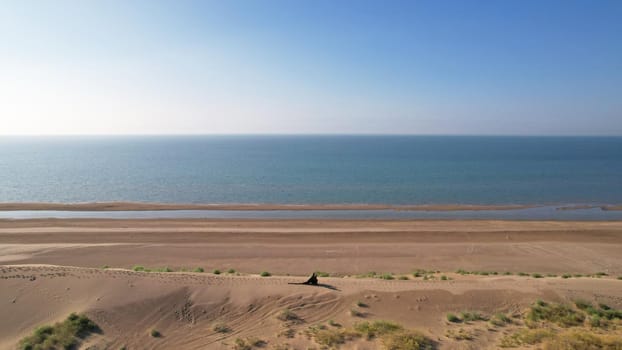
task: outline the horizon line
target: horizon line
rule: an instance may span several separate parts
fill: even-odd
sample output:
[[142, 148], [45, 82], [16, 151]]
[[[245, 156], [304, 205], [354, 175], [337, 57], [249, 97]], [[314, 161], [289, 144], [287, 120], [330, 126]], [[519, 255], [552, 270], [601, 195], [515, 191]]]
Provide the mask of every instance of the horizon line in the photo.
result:
[[201, 136], [304, 136], [393, 136], [397, 137], [412, 136], [439, 137], [600, 137], [604, 138], [611, 137], [622, 137], [622, 134], [502, 134], [466, 134], [418, 133], [82, 133], [69, 133], [65, 134], [61, 133], [57, 134], [48, 133], [32, 134], [27, 133], [23, 134], [0, 134], [0, 138], [3, 137], [130, 137], [134, 136], [147, 137]]

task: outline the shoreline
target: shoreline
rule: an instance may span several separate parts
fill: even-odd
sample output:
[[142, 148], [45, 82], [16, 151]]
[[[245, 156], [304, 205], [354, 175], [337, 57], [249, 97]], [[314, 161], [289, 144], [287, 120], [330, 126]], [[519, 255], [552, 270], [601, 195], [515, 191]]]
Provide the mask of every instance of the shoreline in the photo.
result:
[[496, 210], [516, 210], [550, 206], [555, 206], [557, 210], [575, 210], [600, 208], [602, 210], [622, 210], [622, 205], [554, 205], [532, 204], [416, 204], [409, 205], [374, 204], [292, 204], [266, 203], [167, 203], [145, 202], [119, 202], [89, 202], [67, 203], [41, 202], [0, 202], [0, 211], [128, 211], [160, 211], [193, 210], [250, 211], [275, 211], [280, 210], [303, 211], [326, 210], [330, 211], [351, 210], [385, 210], [408, 211], [473, 211]]
[[550, 206], [562, 211], [593, 209], [599, 209], [605, 211], [622, 211], [622, 204], [605, 204], [601, 205], [587, 204], [570, 205], [556, 204], [551, 205], [539, 204], [411, 204], [399, 204], [395, 205], [387, 204], [291, 204], [265, 203], [168, 203], [146, 202], [132, 202], [116, 201], [114, 202], [88, 202], [66, 203], [42, 202], [0, 202], [0, 211], [175, 211], [179, 210], [260, 211], [336, 211], [356, 210], [358, 211], [375, 210], [416, 211], [503, 211], [527, 209]]
[[347, 210], [381, 210], [414, 211], [470, 211], [493, 210], [512, 210], [533, 208], [541, 205], [525, 205], [519, 204], [497, 205], [457, 204], [432, 204], [410, 205], [370, 204], [296, 204], [250, 203], [168, 203], [142, 202], [120, 202], [95, 202], [73, 203], [33, 202], [10, 202], [0, 203], [0, 211], [17, 211], [21, 210], [40, 211], [52, 210], [57, 211], [163, 211], [186, 210], [215, 210], [238, 211], [271, 211], [284, 210], [301, 211], [328, 210], [332, 211]]

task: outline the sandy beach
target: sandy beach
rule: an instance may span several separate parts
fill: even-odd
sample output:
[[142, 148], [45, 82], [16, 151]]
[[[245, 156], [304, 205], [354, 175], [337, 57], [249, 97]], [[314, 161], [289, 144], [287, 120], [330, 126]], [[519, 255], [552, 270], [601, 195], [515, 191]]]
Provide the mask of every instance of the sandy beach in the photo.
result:
[[[0, 220], [0, 304], [14, 316], [1, 319], [0, 348], [10, 348], [39, 325], [62, 320], [71, 312], [83, 312], [101, 327], [102, 332], [89, 337], [84, 344], [96, 348], [162, 349], [235, 348], [235, 340], [259, 337], [270, 348], [306, 349], [319, 346], [309, 327], [330, 321], [348, 329], [361, 321], [390, 320], [423, 333], [441, 349], [470, 348], [497, 348], [502, 338], [519, 329], [520, 321], [492, 332], [487, 322], [454, 324], [446, 320], [446, 313], [473, 309], [490, 316], [500, 312], [519, 316], [537, 299], [570, 303], [578, 297], [622, 309], [622, 282], [616, 278], [622, 274], [622, 222], [575, 222], [451, 220], [147, 220], [48, 219], [44, 220]], [[380, 347], [381, 342], [357, 337], [340, 345], [343, 349], [371, 349]], [[302, 281], [313, 271], [324, 271], [331, 276], [319, 278], [326, 288], [287, 284]], [[287, 325], [277, 317], [284, 309], [292, 309], [302, 321]], [[131, 269], [138, 265], [151, 269], [169, 268], [172, 272], [136, 272]], [[469, 341], [458, 340], [452, 335], [460, 329], [473, 335]], [[213, 330], [215, 324], [225, 323], [230, 331], [222, 333]], [[591, 275], [601, 273], [598, 277], [562, 278], [562, 274]], [[457, 275], [458, 270], [485, 272], [477, 275]], [[148, 332], [156, 327], [163, 336], [152, 338]], [[426, 270], [425, 278], [411, 274], [418, 269]], [[258, 276], [261, 271], [271, 272], [271, 277]], [[205, 273], [190, 272], [201, 266]], [[353, 306], [362, 300], [366, 307]], [[283, 337], [284, 329], [293, 333]], [[392, 280], [380, 279], [384, 275]]]
[[182, 267], [203, 266], [207, 268], [233, 268], [250, 273], [257, 273], [266, 270], [274, 273], [303, 275], [319, 270], [341, 275], [365, 273], [369, 271], [403, 273], [419, 268], [452, 271], [457, 269], [552, 273], [593, 273], [601, 271], [622, 275], [622, 260], [618, 258], [622, 247], [622, 222], [457, 221], [305, 220], [123, 220], [49, 219], [45, 220], [0, 220], [0, 262], [15, 264], [48, 264], [90, 267], [108, 266], [130, 268], [135, 265]]

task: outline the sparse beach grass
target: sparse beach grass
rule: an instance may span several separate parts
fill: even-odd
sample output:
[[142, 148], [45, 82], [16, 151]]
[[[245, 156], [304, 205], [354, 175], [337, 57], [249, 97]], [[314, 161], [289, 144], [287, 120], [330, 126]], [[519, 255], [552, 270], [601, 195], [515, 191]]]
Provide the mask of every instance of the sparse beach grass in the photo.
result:
[[19, 343], [20, 349], [25, 350], [48, 349], [72, 349], [76, 347], [80, 341], [92, 333], [99, 331], [99, 327], [92, 321], [84, 315], [72, 313], [64, 321], [56, 323], [51, 326], [42, 326], [37, 328], [32, 335], [22, 339]]
[[377, 320], [369, 322], [369, 321], [357, 323], [354, 324], [354, 330], [369, 340], [376, 337], [403, 330], [404, 328], [400, 325], [396, 323], [388, 321], [381, 320]]
[[284, 309], [277, 315], [277, 319], [283, 322], [285, 322], [291, 324], [298, 324], [303, 322], [302, 318], [297, 315], [296, 313], [291, 310], [287, 308], [285, 309]]
[[491, 317], [489, 321], [492, 325], [499, 327], [501, 327], [512, 323], [512, 321], [510, 317], [503, 313], [497, 313]]
[[266, 343], [264, 340], [254, 337], [249, 337], [247, 338], [237, 338], [234, 340], [234, 344], [233, 349], [236, 350], [252, 350], [253, 348], [262, 347], [266, 345]]
[[363, 338], [369, 341], [380, 341], [383, 345], [383, 349], [394, 350], [423, 349], [433, 349], [433, 342], [427, 337], [418, 331], [405, 329], [402, 325], [389, 321], [381, 320], [375, 320], [375, 321], [355, 323], [351, 329], [347, 328], [328, 328], [322, 324], [311, 326], [305, 330], [305, 334], [324, 349], [337, 349], [347, 342], [359, 338]]
[[231, 330], [226, 324], [222, 323], [217, 323], [212, 328], [214, 332], [221, 333], [227, 333], [231, 331]]

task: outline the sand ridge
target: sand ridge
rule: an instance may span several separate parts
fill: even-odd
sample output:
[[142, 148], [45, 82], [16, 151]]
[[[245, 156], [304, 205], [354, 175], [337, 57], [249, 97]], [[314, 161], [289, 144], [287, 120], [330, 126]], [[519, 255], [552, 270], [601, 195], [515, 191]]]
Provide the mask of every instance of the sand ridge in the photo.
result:
[[[445, 340], [444, 333], [448, 326], [443, 319], [445, 312], [469, 309], [490, 313], [498, 311], [517, 312], [541, 296], [550, 300], [569, 300], [581, 296], [622, 308], [622, 282], [611, 278], [595, 279], [537, 279], [512, 276], [464, 276], [450, 274], [453, 280], [445, 281], [357, 279], [353, 278], [320, 278], [329, 288], [293, 285], [287, 283], [299, 281], [305, 277], [283, 276], [261, 277], [254, 275], [230, 276], [193, 273], [146, 273], [115, 269], [103, 269], [42, 265], [0, 265], [0, 305], [13, 316], [0, 320], [0, 347], [9, 348], [38, 325], [59, 320], [71, 312], [84, 312], [101, 326], [103, 333], [90, 340], [99, 346], [166, 349], [228, 348], [235, 337], [258, 336], [272, 344], [285, 342], [278, 334], [284, 326], [275, 318], [284, 307], [295, 311], [305, 320], [299, 329], [331, 318], [345, 325], [359, 320], [348, 313], [356, 300], [362, 300], [370, 306], [363, 310], [366, 318], [392, 319], [409, 327], [420, 329], [450, 348], [451, 342]], [[224, 322], [233, 330], [223, 335], [212, 330], [214, 323]], [[147, 332], [155, 327], [165, 335], [158, 339], [151, 338]], [[599, 290], [595, 297], [592, 290]]]

